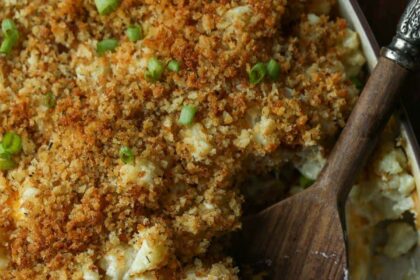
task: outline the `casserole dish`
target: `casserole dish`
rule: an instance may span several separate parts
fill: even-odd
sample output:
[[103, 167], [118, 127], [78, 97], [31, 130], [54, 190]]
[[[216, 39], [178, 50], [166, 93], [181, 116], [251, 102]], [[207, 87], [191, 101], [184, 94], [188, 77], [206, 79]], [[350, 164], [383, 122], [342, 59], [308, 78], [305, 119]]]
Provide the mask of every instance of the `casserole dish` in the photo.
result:
[[[238, 271], [234, 262], [223, 250], [223, 236], [240, 228], [243, 198], [236, 184], [251, 185], [247, 175], [272, 174], [277, 191], [282, 184], [277, 179], [288, 174], [286, 163], [296, 164], [300, 169], [291, 170], [291, 179], [301, 179], [301, 188], [294, 188], [293, 193], [308, 187], [325, 160], [317, 148], [317, 143], [333, 141], [336, 134], [343, 126], [359, 91], [350, 78], [358, 73], [365, 62], [356, 33], [348, 28], [345, 20], [326, 17], [335, 0], [183, 1], [0, 1], [0, 15], [2, 22], [2, 42], [0, 62], [0, 216], [0, 279], [125, 279], [237, 279]], [[360, 24], [349, 2], [341, 1], [339, 6], [356, 30]], [[348, 216], [353, 221], [361, 215], [356, 213]], [[364, 42], [364, 53], [373, 49]], [[368, 264], [370, 259], [368, 253], [362, 264]], [[402, 151], [397, 158], [407, 161]], [[301, 16], [308, 7], [307, 17]], [[350, 222], [350, 228], [359, 229]]]

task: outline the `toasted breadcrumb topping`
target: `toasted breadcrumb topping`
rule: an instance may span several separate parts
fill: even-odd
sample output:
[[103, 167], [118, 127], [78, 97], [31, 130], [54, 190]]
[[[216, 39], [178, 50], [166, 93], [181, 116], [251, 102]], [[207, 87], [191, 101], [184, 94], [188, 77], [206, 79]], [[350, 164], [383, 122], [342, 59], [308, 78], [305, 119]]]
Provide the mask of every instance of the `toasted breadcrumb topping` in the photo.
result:
[[[21, 34], [18, 44], [9, 56], [0, 56], [0, 135], [12, 130], [23, 138], [23, 151], [17, 159], [18, 167], [0, 175], [0, 279], [237, 279], [237, 271], [231, 259], [219, 254], [211, 254], [208, 249], [216, 238], [240, 228], [242, 196], [233, 183], [246, 172], [258, 172], [251, 163], [268, 157], [282, 149], [298, 150], [319, 144], [335, 135], [343, 127], [359, 92], [350, 80], [364, 64], [356, 34], [348, 28], [345, 20], [328, 16], [334, 1], [237, 0], [199, 1], [171, 0], [123, 0], [117, 10], [106, 16], [99, 16], [94, 0], [2, 0], [0, 4], [0, 19], [12, 18]], [[257, 85], [250, 85], [248, 73], [257, 62], [268, 62], [272, 57], [280, 64], [280, 78], [275, 81], [268, 79]], [[182, 66], [179, 72], [164, 71], [162, 78], [155, 82], [145, 78], [149, 61], [153, 56], [165, 64], [174, 58]], [[198, 109], [191, 126], [177, 124], [183, 105], [192, 104]], [[115, 51], [98, 56], [95, 44], [106, 38], [115, 38], [120, 42]], [[132, 43], [125, 34], [126, 27], [140, 23], [146, 37], [142, 40]], [[135, 163], [124, 163], [118, 158], [121, 146], [130, 147], [135, 155]], [[50, 109], [44, 102], [50, 92], [55, 97], [56, 105]]]

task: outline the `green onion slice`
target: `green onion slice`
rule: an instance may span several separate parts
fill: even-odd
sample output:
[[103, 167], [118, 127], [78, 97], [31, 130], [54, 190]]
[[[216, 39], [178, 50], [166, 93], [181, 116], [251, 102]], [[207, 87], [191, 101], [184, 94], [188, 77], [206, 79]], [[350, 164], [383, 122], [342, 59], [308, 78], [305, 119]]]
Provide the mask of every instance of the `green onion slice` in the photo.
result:
[[15, 41], [9, 37], [6, 37], [3, 41], [0, 46], [0, 53], [8, 55], [9, 54], [10, 54], [15, 44]]
[[17, 43], [20, 35], [18, 30], [15, 25], [13, 21], [9, 19], [6, 19], [2, 21], [2, 31], [4, 39], [0, 46], [0, 53], [5, 54], [10, 54], [13, 48]]
[[98, 11], [100, 15], [107, 15], [111, 13], [117, 9], [120, 3], [120, 1], [118, 0], [95, 0], [95, 3]]
[[3, 137], [1, 144], [6, 152], [7, 152], [13, 155], [18, 153], [21, 152], [22, 148], [22, 141], [21, 137], [17, 134], [13, 132], [7, 132]]
[[267, 72], [269, 77], [273, 80], [278, 80], [279, 76], [280, 76], [280, 72], [281, 70], [280, 65], [276, 60], [272, 59], [267, 63]]
[[193, 122], [197, 109], [195, 106], [191, 105], [185, 105], [182, 109], [178, 123], [182, 125], [189, 125]]
[[263, 63], [257, 63], [251, 70], [249, 73], [249, 77], [250, 83], [255, 85], [260, 83], [263, 80], [267, 73], [267, 68], [265, 64]]
[[315, 181], [306, 177], [307, 176], [301, 175], [299, 178], [299, 185], [304, 188], [306, 188], [312, 185]]
[[2, 22], [2, 28], [3, 36], [6, 37], [11, 37], [16, 39], [17, 41], [19, 34], [17, 27], [11, 19], [4, 19]]
[[105, 53], [109, 51], [113, 51], [117, 48], [119, 44], [118, 40], [112, 38], [110, 39], [105, 39], [97, 43], [97, 53], [100, 55], [104, 55]]
[[169, 61], [168, 65], [168, 69], [173, 72], [177, 72], [176, 73], [180, 71], [180, 64], [179, 62], [175, 60], [170, 60], [172, 61]]
[[50, 109], [55, 108], [56, 104], [56, 98], [52, 92], [48, 92], [45, 96], [45, 106], [49, 108]]
[[161, 62], [155, 57], [153, 57], [148, 61], [148, 65], [147, 67], [148, 69], [145, 75], [147, 79], [152, 81], [154, 82], [160, 80], [161, 77], [164, 71], [164, 64]]
[[128, 147], [124, 146], [120, 148], [119, 156], [120, 154], [120, 159], [126, 164], [134, 163], [134, 155], [133, 150]]
[[4, 144], [0, 143], [0, 159], [11, 159], [12, 155], [7, 151], [6, 150], [3, 145]]
[[133, 25], [129, 27], [128, 27], [126, 31], [126, 34], [128, 38], [131, 42], [135, 42], [139, 40], [143, 39], [143, 31], [141, 26], [139, 25]]
[[0, 171], [5, 171], [10, 170], [16, 167], [17, 165], [13, 160], [9, 159], [0, 159]]

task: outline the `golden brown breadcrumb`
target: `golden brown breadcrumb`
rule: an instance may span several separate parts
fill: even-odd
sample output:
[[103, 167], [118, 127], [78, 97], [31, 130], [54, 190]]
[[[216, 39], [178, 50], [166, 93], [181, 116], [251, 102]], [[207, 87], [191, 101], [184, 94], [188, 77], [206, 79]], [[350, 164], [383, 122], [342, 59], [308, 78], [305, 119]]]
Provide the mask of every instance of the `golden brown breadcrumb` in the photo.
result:
[[[162, 251], [147, 269], [141, 264], [136, 272], [126, 272], [147, 279], [193, 279], [210, 275], [208, 279], [236, 279], [237, 270], [232, 262], [223, 256], [207, 256], [206, 252], [215, 238], [240, 228], [242, 197], [233, 182], [248, 170], [251, 163], [267, 157], [282, 149], [297, 149], [315, 145], [335, 135], [342, 128], [359, 92], [349, 80], [350, 57], [359, 51], [357, 46], [346, 46], [345, 41], [350, 32], [345, 21], [326, 15], [333, 1], [241, 0], [197, 1], [175, 0], [124, 0], [116, 11], [107, 16], [99, 16], [93, 0], [5, 0], [0, 2], [0, 19], [12, 18], [22, 37], [10, 56], [0, 56], [0, 135], [13, 130], [23, 138], [23, 152], [18, 158], [19, 168], [0, 174], [0, 249], [4, 249], [7, 262], [0, 279], [91, 279], [87, 275], [112, 278], [112, 256], [120, 252], [158, 246]], [[275, 81], [268, 79], [257, 85], [250, 85], [248, 73], [257, 62], [266, 62], [272, 58], [280, 63], [281, 77]], [[152, 56], [167, 64], [172, 58], [180, 62], [181, 72], [165, 71], [161, 80], [154, 83], [145, 77], [148, 61]], [[192, 104], [199, 109], [191, 127], [177, 124], [181, 109], [185, 104]], [[100, 57], [96, 52], [97, 41], [115, 37], [119, 42], [117, 49]], [[141, 23], [145, 34], [144, 40], [133, 43], [125, 35], [126, 27]], [[121, 146], [131, 147], [135, 155], [135, 163], [125, 164], [118, 158]], [[45, 98], [50, 92], [56, 97], [56, 107], [45, 107]], [[130, 259], [121, 253], [122, 260]]]

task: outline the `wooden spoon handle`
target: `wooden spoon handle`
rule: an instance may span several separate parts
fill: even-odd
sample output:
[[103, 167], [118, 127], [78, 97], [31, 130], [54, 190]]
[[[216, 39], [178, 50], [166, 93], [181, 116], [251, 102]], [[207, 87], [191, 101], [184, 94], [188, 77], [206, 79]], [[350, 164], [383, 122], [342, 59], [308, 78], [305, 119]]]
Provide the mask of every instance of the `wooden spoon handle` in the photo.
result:
[[374, 149], [379, 136], [390, 116], [399, 92], [400, 87], [409, 71], [390, 59], [381, 56], [376, 67], [368, 81], [348, 121], [346, 126], [338, 140], [320, 177], [318, 182], [320, 187], [325, 188], [327, 194], [331, 195], [331, 199], [337, 199], [340, 203], [345, 200], [359, 172]]

